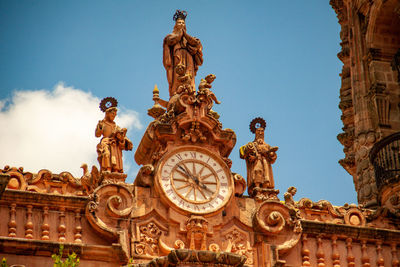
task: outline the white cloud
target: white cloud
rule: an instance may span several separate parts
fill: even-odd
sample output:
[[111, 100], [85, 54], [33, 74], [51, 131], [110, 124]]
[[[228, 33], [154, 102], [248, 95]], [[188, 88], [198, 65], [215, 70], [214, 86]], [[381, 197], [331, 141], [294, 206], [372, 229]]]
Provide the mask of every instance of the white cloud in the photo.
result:
[[[2, 152], [0, 156], [0, 169], [7, 165], [18, 167], [22, 166], [26, 171], [37, 172], [41, 169], [47, 169], [55, 173], [59, 173], [63, 171], [69, 171], [76, 177], [80, 177], [82, 173], [80, 167], [82, 163], [98, 166], [96, 146], [100, 139], [95, 137], [94, 133], [97, 122], [105, 116], [99, 109], [100, 99], [87, 92], [59, 83], [51, 90], [15, 91], [11, 99], [5, 100], [0, 100], [0, 145]], [[116, 121], [118, 125], [130, 129], [135, 128], [140, 129], [142, 126], [135, 111], [120, 108]], [[126, 169], [132, 169], [127, 164]]]

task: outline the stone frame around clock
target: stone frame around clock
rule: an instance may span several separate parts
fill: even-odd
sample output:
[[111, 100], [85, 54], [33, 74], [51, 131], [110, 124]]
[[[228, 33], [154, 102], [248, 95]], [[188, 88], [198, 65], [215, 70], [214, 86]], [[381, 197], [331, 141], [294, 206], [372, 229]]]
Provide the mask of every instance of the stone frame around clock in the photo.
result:
[[[207, 149], [196, 146], [192, 146], [188, 145], [177, 148], [170, 151], [163, 156], [156, 165], [154, 178], [155, 182], [155, 189], [164, 205], [171, 207], [176, 211], [184, 215], [191, 215], [193, 214], [208, 217], [212, 216], [218, 213], [228, 205], [233, 197], [234, 185], [233, 177], [232, 173], [230, 169], [222, 158], [211, 151]], [[191, 151], [189, 150], [199, 152], [208, 155], [219, 164], [222, 168], [227, 177], [228, 183], [228, 190], [227, 197], [223, 201], [221, 205], [214, 209], [203, 212], [189, 211], [183, 208], [176, 204], [169, 198], [167, 194], [162, 188], [161, 181], [161, 171], [163, 166], [172, 155], [185, 151]]]

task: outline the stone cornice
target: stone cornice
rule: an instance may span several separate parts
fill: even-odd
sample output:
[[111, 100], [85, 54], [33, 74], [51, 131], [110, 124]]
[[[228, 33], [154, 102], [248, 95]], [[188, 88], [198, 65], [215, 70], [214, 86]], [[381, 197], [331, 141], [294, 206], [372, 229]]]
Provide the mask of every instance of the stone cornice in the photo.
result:
[[51, 194], [46, 194], [34, 192], [16, 190], [12, 190], [6, 189], [0, 201], [0, 204], [6, 204], [15, 203], [18, 205], [27, 205], [57, 207], [55, 208], [64, 207], [67, 209], [84, 209], [88, 201], [88, 197], [82, 196], [70, 196]]
[[400, 241], [400, 231], [383, 229], [379, 228], [365, 227], [334, 224], [305, 220], [301, 220], [301, 225], [303, 229], [303, 233], [318, 235], [322, 234], [331, 235], [335, 235], [342, 236], [348, 238], [360, 239], [381, 240]]

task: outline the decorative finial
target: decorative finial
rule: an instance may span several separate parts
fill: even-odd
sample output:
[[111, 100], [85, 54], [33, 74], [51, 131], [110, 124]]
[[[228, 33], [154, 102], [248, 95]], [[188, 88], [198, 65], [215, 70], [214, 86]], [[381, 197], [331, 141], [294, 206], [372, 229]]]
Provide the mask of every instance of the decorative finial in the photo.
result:
[[153, 99], [154, 101], [154, 96], [157, 95], [158, 96], [159, 94], [159, 90], [157, 86], [157, 84], [155, 84], [153, 91]]
[[155, 119], [159, 117], [165, 113], [165, 109], [161, 107], [162, 106], [158, 103], [160, 99], [159, 95], [159, 91], [157, 85], [155, 84], [153, 91], [153, 98], [154, 104], [152, 108], [150, 109], [148, 109], [148, 115], [154, 118]]
[[187, 12], [183, 10], [176, 10], [175, 15], [174, 13], [173, 20], [175, 21], [179, 19], [185, 20], [187, 16]]
[[111, 97], [106, 97], [101, 100], [99, 107], [101, 111], [105, 112], [110, 108], [116, 108], [118, 104], [118, 102], [115, 98]]
[[251, 132], [255, 134], [256, 130], [256, 129], [261, 128], [265, 129], [266, 127], [266, 123], [264, 119], [260, 117], [256, 117], [256, 118], [252, 120], [249, 127]]

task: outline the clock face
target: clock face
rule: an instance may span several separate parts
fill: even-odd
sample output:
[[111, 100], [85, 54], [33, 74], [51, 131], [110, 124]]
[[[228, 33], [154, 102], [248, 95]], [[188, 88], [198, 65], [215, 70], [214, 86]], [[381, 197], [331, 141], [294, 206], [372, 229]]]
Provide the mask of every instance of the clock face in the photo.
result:
[[198, 214], [212, 213], [222, 208], [229, 200], [232, 194], [232, 179], [229, 169], [224, 162], [207, 151], [199, 148], [188, 148], [184, 149], [180, 149], [168, 154], [162, 159], [158, 169], [157, 178], [158, 186], [161, 190], [162, 196], [167, 202], [172, 204], [181, 211]]

